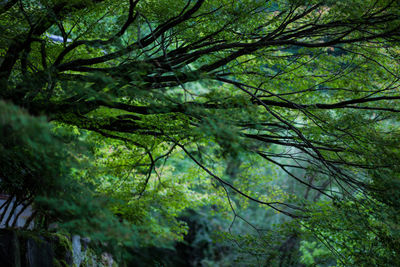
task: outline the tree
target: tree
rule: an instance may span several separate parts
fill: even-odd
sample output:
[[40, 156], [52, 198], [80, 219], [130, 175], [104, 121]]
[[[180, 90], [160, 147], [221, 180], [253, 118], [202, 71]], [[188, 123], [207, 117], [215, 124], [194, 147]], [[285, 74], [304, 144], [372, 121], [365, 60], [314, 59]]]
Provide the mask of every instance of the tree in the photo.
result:
[[[380, 241], [391, 239], [390, 255], [399, 255], [395, 232], [399, 202], [398, 159], [398, 105], [400, 15], [398, 2], [386, 0], [366, 1], [303, 1], [299, 0], [265, 1], [256, 0], [234, 1], [133, 0], [125, 1], [99, 0], [75, 1], [53, 0], [19, 1], [2, 1], [0, 10], [1, 44], [0, 64], [1, 98], [25, 109], [32, 115], [45, 115], [48, 120], [97, 133], [105, 140], [116, 139], [122, 145], [133, 146], [146, 155], [135, 167], [146, 165], [149, 170], [142, 170], [146, 177], [141, 184], [144, 192], [155, 167], [174, 151], [181, 151], [225, 190], [229, 201], [233, 193], [303, 222], [308, 227], [317, 222], [322, 208], [313, 204], [325, 200], [334, 211], [341, 207], [347, 212], [355, 208], [367, 222], [374, 221], [385, 229], [375, 235]], [[215, 160], [246, 158], [264, 160], [265, 166], [275, 166], [305, 188], [301, 199], [277, 201], [255, 190], [257, 183], [264, 177], [256, 177], [248, 183], [236, 178], [230, 178], [219, 169], [213, 169], [208, 154]], [[391, 222], [383, 221], [388, 215]]]

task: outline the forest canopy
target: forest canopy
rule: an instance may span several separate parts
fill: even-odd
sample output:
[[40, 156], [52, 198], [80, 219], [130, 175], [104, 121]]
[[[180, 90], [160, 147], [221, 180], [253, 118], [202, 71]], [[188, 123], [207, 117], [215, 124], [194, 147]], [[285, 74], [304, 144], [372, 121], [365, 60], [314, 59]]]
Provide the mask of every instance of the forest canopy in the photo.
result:
[[[178, 250], [182, 240], [195, 256], [184, 256], [191, 266], [392, 266], [400, 264], [400, 146], [399, 110], [400, 4], [394, 0], [340, 0], [336, 1], [270, 0], [2, 0], [0, 6], [0, 190], [16, 198], [16, 203], [34, 206], [33, 220], [37, 229], [65, 232], [90, 237], [93, 243], [114, 251], [116, 259], [126, 249], [131, 257], [151, 262], [151, 248]], [[160, 257], [159, 264], [179, 266]], [[9, 227], [16, 226], [12, 219], [6, 219]]]

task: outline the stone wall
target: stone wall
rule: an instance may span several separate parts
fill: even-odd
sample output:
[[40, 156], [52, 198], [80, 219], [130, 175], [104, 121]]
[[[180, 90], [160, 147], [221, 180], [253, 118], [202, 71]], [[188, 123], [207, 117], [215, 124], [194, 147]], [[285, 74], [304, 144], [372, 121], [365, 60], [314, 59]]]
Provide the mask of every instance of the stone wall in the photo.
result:
[[101, 256], [97, 256], [92, 252], [88, 246], [88, 240], [82, 239], [77, 236], [73, 236], [73, 241], [66, 236], [55, 233], [39, 233], [32, 231], [25, 231], [13, 229], [0, 229], [0, 267], [65, 267], [69, 266], [80, 267], [118, 266], [113, 261], [111, 256], [105, 253]]

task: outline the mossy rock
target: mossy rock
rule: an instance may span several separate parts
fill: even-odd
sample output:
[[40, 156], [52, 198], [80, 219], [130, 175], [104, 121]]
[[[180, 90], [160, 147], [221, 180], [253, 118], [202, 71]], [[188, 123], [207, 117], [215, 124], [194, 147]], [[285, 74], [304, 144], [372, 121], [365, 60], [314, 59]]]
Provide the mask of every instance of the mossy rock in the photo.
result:
[[71, 265], [67, 264], [67, 262], [63, 260], [59, 260], [55, 258], [54, 257], [53, 263], [54, 267], [71, 267]]
[[53, 233], [51, 237], [53, 247], [55, 255], [55, 257], [58, 261], [62, 261], [66, 263], [68, 265], [66, 266], [72, 265], [72, 244], [70, 240], [66, 235], [58, 233]]
[[[67, 235], [59, 233], [55, 233], [40, 231], [17, 231], [18, 237], [20, 241], [21, 245], [21, 255], [26, 255], [27, 251], [27, 244], [29, 240], [33, 241], [40, 246], [50, 246], [52, 251], [53, 259], [53, 265], [57, 267], [61, 266], [62, 267], [72, 266], [73, 262], [72, 257], [72, 245], [70, 240]], [[24, 257], [22, 257], [22, 265], [26, 264], [27, 259]]]
[[17, 230], [16, 233], [18, 237], [20, 245], [21, 265], [22, 266], [28, 266], [28, 260], [26, 255], [27, 255], [28, 250], [27, 243], [28, 245], [28, 240], [32, 240], [38, 244], [43, 244], [41, 243], [48, 242], [41, 236], [40, 232], [36, 231], [28, 230]]

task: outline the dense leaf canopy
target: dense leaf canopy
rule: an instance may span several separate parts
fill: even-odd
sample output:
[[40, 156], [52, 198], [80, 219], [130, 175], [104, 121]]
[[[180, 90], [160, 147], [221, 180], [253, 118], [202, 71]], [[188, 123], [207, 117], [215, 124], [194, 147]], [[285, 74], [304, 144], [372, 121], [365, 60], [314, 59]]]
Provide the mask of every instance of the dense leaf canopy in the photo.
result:
[[[69, 0], [6, 0], [0, 2], [0, 31], [1, 131], [0, 151], [5, 151], [1, 159], [2, 190], [17, 196], [21, 202], [35, 199], [47, 226], [55, 220], [69, 231], [77, 227], [65, 213], [68, 208], [55, 204], [55, 199], [69, 196], [51, 180], [57, 177], [75, 182], [90, 192], [92, 204], [99, 198], [109, 198], [109, 211], [124, 220], [120, 237], [134, 235], [141, 246], [182, 239], [188, 228], [178, 218], [187, 207], [199, 210], [206, 206], [228, 218], [247, 221], [237, 210], [255, 205], [262, 206], [252, 210], [278, 215], [289, 223], [278, 244], [265, 247], [260, 239], [274, 237], [260, 233], [257, 227], [258, 239], [247, 242], [250, 251], [261, 251], [262, 261], [268, 266], [274, 257], [271, 251], [278, 251], [278, 262], [292, 266], [289, 250], [299, 245], [300, 234], [309, 233], [312, 239], [328, 247], [341, 265], [383, 266], [399, 260], [400, 249], [398, 227], [400, 200], [399, 102], [400, 8], [398, 1], [386, 0], [364, 1], [238, 0]], [[303, 263], [313, 261], [306, 257], [307, 249], [316, 247], [303, 239]], [[73, 155], [62, 155], [53, 150], [59, 146]], [[139, 232], [127, 234], [128, 223]], [[52, 168], [38, 167], [41, 161]], [[40, 177], [48, 178], [45, 187]], [[54, 188], [54, 196], [45, 192]], [[46, 120], [31, 117], [44, 116]], [[27, 112], [18, 111], [15, 105]]]

